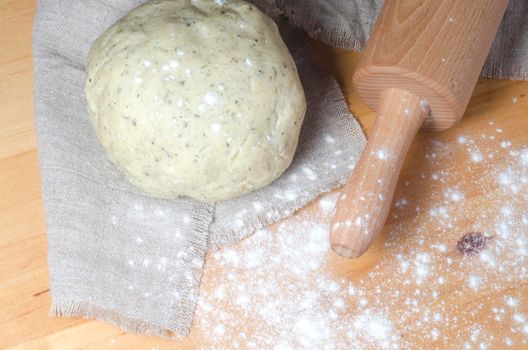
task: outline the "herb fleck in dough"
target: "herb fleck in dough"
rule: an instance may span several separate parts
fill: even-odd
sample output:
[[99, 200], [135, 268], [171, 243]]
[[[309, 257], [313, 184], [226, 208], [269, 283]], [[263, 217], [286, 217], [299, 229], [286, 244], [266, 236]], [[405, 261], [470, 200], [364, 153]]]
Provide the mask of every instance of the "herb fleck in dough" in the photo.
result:
[[292, 161], [306, 107], [304, 94], [295, 65], [273, 21], [252, 5], [239, 0], [216, 1], [208, 0], [162, 0], [150, 2], [134, 10], [108, 30], [95, 42], [90, 53], [87, 68], [86, 93], [91, 119], [100, 140], [110, 156], [126, 173], [131, 182], [151, 194], [164, 198], [187, 196], [206, 201], [225, 200], [265, 186], [281, 175]]

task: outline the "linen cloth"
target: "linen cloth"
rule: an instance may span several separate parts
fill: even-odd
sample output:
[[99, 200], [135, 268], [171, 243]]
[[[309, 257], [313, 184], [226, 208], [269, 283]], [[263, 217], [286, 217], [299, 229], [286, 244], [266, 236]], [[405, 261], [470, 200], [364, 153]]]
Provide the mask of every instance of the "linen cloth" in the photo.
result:
[[[308, 106], [295, 159], [284, 175], [265, 188], [232, 200], [211, 204], [185, 198], [169, 201], [150, 197], [128, 183], [124, 175], [108, 158], [89, 122], [84, 94], [85, 65], [90, 46], [100, 34], [132, 9], [145, 2], [141, 0], [39, 0], [33, 35], [33, 46], [35, 69], [35, 97], [38, 147], [48, 234], [48, 255], [52, 300], [51, 315], [76, 316], [106, 320], [128, 331], [161, 336], [188, 334], [197, 300], [205, 254], [210, 250], [235, 242], [270, 224], [290, 215], [323, 192], [328, 191], [345, 182], [365, 145], [365, 138], [359, 125], [350, 113], [339, 87], [333, 78], [319, 69], [311, 54], [306, 36], [297, 27], [327, 44], [356, 49], [362, 49], [382, 1], [364, 0], [256, 0], [252, 1], [276, 21], [297, 65], [306, 94]], [[513, 0], [483, 72], [488, 76], [522, 79], [527, 78], [528, 35], [512, 41], [516, 31], [526, 33], [524, 19], [528, 14], [521, 0]]]

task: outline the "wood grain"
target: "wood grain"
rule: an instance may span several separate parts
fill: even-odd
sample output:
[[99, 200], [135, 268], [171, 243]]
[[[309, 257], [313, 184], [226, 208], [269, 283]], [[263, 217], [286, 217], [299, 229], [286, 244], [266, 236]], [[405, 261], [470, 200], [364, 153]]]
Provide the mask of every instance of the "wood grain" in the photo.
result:
[[[0, 3], [0, 259], [0, 349], [34, 349], [87, 350], [116, 349], [131, 350], [202, 349], [208, 336], [195, 327], [189, 338], [175, 341], [126, 334], [115, 327], [102, 322], [48, 317], [50, 298], [46, 256], [47, 252], [43, 209], [40, 194], [33, 111], [31, 47], [31, 27], [35, 6], [35, 0], [5, 0]], [[491, 120], [503, 130], [503, 136], [512, 142], [514, 147], [528, 144], [528, 104], [525, 95], [528, 91], [528, 84], [523, 82], [484, 80], [479, 82], [462, 122], [452, 129], [434, 135], [436, 140], [447, 143], [453, 142], [459, 133], [478, 138]], [[383, 244], [394, 227], [403, 226], [400, 244], [418, 245], [411, 238], [417, 226], [428, 223], [428, 214], [416, 212], [412, 206], [399, 209], [393, 207], [385, 229], [372, 248], [362, 258], [352, 262], [329, 252], [322, 272], [354, 283], [364, 278], [391, 253]], [[396, 198], [406, 197], [409, 202], [424, 208], [432, 206], [431, 195], [442, 191], [453, 183], [430, 183], [422, 181], [422, 175], [428, 178], [437, 170], [426, 163], [424, 159], [431, 137], [428, 133], [420, 133], [412, 145], [404, 165], [396, 192]], [[481, 293], [459, 298], [453, 293], [463, 282], [452, 278], [448, 275], [439, 301], [451, 305], [447, 312], [448, 316], [484, 322], [494, 306], [507, 295], [528, 298], [528, 284], [516, 280], [498, 290], [483, 289]], [[352, 110], [368, 134], [372, 128], [374, 115], [359, 98], [352, 84], [352, 74], [358, 62], [358, 55], [344, 50], [329, 49], [319, 44], [313, 46], [321, 63], [337, 77]], [[468, 168], [467, 159], [461, 154], [456, 154], [448, 165], [463, 181], [458, 181], [469, 203], [477, 210], [485, 210], [494, 206], [493, 188], [486, 188], [471, 184], [479, 176], [479, 168]], [[455, 348], [457, 333], [439, 324], [439, 330], [449, 337], [449, 341], [436, 345], [417, 334], [407, 334], [405, 338], [417, 348]], [[511, 319], [506, 319], [491, 330], [496, 340], [490, 343], [490, 349], [503, 349], [503, 336], [513, 325]], [[203, 279], [202, 291], [213, 291], [212, 279], [223, 270], [214, 260], [209, 259]], [[451, 247], [467, 227], [461, 223], [445, 236], [445, 243]], [[373, 280], [372, 288], [394, 273], [394, 261], [385, 264], [386, 271]], [[318, 206], [313, 204], [303, 210], [302, 214], [316, 213]], [[419, 190], [405, 183], [420, 183]], [[513, 340], [517, 341], [524, 336], [519, 332]], [[512, 104], [512, 96], [518, 96], [518, 103]], [[528, 310], [523, 306], [519, 311], [526, 314]], [[427, 307], [434, 309], [434, 305], [421, 305]]]
[[374, 111], [378, 110], [381, 93], [388, 88], [400, 88], [411, 92], [427, 101], [431, 109], [431, 114], [423, 124], [423, 129], [442, 130], [452, 126], [461, 117], [464, 112], [507, 6], [508, 0], [459, 1], [455, 0], [442, 1], [426, 0], [394, 0], [385, 2], [369, 40], [362, 60], [355, 74], [355, 86], [362, 98]]
[[378, 115], [368, 143], [354, 170], [353, 174], [343, 189], [339, 199], [335, 215], [333, 219], [330, 233], [331, 247], [339, 255], [350, 258], [356, 258], [364, 254], [383, 228], [389, 212], [400, 171], [412, 141], [424, 120], [430, 112], [428, 108], [419, 97], [407, 91], [394, 88], [388, 88], [382, 93], [381, 104], [378, 109]]

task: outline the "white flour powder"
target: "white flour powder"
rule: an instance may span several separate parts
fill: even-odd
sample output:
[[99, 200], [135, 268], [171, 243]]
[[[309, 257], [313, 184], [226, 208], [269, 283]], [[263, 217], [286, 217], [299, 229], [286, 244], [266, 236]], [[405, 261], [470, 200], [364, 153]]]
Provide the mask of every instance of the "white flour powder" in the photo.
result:
[[[360, 279], [353, 268], [342, 276], [332, 275], [332, 267], [349, 262], [333, 255], [329, 248], [328, 238], [329, 222], [339, 194], [330, 194], [319, 200], [317, 213], [303, 213], [280, 224], [274, 232], [261, 231], [238, 245], [221, 250], [210, 258], [207, 286], [214, 286], [202, 291], [195, 324], [203, 335], [205, 341], [204, 350], [223, 349], [410, 349], [419, 344], [433, 344], [439, 348], [484, 349], [528, 346], [528, 310], [522, 291], [515, 288], [528, 281], [528, 152], [528, 148], [517, 148], [499, 137], [502, 130], [490, 125], [491, 132], [477, 139], [461, 135], [451, 144], [432, 141], [424, 155], [426, 167], [432, 168], [432, 177], [418, 176], [418, 183], [403, 184], [427, 192], [428, 202], [416, 203], [411, 197], [415, 195], [412, 190], [406, 189], [407, 198], [396, 198], [392, 216], [404, 219], [395, 225], [389, 224], [390, 235], [385, 244], [386, 252], [381, 260], [365, 262], [372, 265]], [[456, 154], [468, 154], [467, 168], [475, 167], [475, 174], [462, 179], [454, 169], [457, 165], [449, 161]], [[465, 193], [476, 180], [478, 195]], [[457, 244], [469, 231], [476, 234]], [[483, 201], [496, 204], [489, 208], [481, 205]], [[479, 245], [469, 238], [480, 237]], [[413, 217], [417, 214], [423, 214], [419, 221]], [[501, 329], [501, 339], [497, 338], [497, 329]], [[464, 243], [469, 249], [461, 252]], [[508, 327], [501, 326], [506, 320]]]

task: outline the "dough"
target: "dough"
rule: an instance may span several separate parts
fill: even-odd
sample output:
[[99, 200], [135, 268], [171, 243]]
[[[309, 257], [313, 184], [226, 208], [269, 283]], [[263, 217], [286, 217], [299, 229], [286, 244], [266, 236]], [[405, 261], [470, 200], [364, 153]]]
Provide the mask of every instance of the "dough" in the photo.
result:
[[103, 146], [133, 184], [158, 197], [171, 198], [187, 196], [206, 201], [225, 200], [266, 186], [284, 172], [292, 161], [306, 108], [306, 102], [295, 64], [273, 21], [251, 4], [238, 0], [161, 0], [149, 2], [131, 12], [102, 35], [94, 44], [89, 56], [85, 91], [92, 122]]

